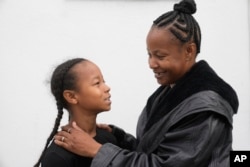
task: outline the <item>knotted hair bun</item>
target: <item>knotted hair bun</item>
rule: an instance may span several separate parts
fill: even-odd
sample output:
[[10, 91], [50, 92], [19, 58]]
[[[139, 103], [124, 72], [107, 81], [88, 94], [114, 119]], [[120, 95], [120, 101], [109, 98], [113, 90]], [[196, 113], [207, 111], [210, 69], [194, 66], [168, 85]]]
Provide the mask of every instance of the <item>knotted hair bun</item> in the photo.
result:
[[176, 11], [187, 14], [194, 14], [196, 11], [196, 2], [195, 4], [194, 0], [183, 0], [179, 3], [174, 5], [174, 11]]

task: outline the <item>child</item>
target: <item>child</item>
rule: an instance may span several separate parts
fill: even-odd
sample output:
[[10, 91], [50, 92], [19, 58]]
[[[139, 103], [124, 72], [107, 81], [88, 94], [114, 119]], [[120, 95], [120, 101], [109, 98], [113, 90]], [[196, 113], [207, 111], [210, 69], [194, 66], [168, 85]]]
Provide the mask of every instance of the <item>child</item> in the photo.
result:
[[[112, 134], [105, 130], [101, 129], [96, 126], [96, 118], [98, 113], [109, 110], [111, 109], [110, 92], [110, 88], [106, 85], [101, 72], [97, 65], [90, 61], [82, 58], [76, 58], [67, 61], [59, 65], [53, 72], [51, 80], [51, 91], [55, 98], [58, 112], [54, 127], [50, 135], [47, 140], [45, 147], [38, 161], [34, 166], [37, 167], [42, 163], [42, 167], [53, 167], [57, 166], [64, 167], [74, 167], [78, 166], [85, 167], [89, 167], [91, 163], [92, 159], [87, 157], [82, 157], [68, 151], [57, 145], [52, 141], [53, 137], [57, 132], [63, 113], [63, 109], [67, 110], [69, 114], [69, 124], [76, 122], [79, 127], [91, 136], [97, 141], [102, 144], [109, 142], [110, 143], [116, 144], [116, 139]], [[61, 141], [67, 140], [68, 139], [62, 136]]]

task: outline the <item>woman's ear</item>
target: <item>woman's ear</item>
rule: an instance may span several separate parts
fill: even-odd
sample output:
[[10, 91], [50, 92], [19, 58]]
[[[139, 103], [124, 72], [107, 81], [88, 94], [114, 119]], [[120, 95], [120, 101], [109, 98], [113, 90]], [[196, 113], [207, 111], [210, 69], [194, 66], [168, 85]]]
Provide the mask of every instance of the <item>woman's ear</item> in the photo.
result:
[[197, 52], [196, 45], [196, 44], [192, 42], [193, 43], [188, 43], [187, 45], [186, 52], [187, 52], [186, 56], [186, 60], [189, 61], [194, 60], [196, 57]]
[[73, 104], [77, 104], [78, 102], [74, 91], [70, 90], [64, 90], [63, 95], [63, 96], [68, 103]]

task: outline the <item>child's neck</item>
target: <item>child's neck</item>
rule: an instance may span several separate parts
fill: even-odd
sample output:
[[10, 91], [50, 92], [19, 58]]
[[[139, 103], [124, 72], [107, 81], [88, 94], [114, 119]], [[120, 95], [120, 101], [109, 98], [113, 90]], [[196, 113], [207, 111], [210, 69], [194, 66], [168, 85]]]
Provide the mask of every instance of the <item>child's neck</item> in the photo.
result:
[[96, 134], [96, 115], [80, 115], [76, 114], [78, 115], [71, 115], [69, 122], [71, 125], [74, 120], [78, 126], [79, 127], [91, 136], [94, 137]]

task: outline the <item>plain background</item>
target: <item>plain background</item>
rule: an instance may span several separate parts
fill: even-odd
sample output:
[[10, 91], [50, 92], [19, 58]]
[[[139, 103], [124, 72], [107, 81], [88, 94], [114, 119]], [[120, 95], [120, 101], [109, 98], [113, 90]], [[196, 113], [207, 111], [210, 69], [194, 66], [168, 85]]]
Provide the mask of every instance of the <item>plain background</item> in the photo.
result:
[[[48, 136], [52, 129], [57, 112], [55, 103], [50, 91], [49, 80], [54, 67], [63, 61], [75, 57], [85, 57], [95, 62], [101, 68], [107, 83], [111, 88], [112, 100], [112, 108], [110, 112], [101, 113], [98, 117], [98, 122], [116, 124], [134, 135], [137, 119], [145, 104], [148, 97], [158, 86], [152, 72], [148, 67], [145, 38], [153, 20], [165, 12], [171, 10], [176, 0], [37, 0], [0, 0], [0, 88], [1, 97], [0, 106], [0, 167], [23, 167], [32, 166], [37, 160]], [[202, 31], [202, 40], [201, 53], [197, 58], [206, 60], [224, 80], [228, 82], [237, 91], [240, 103], [239, 112], [234, 118], [233, 141], [233, 149], [238, 150], [250, 150], [250, 102], [250, 91], [249, 28], [249, 0], [197, 0], [197, 12], [194, 16], [199, 23]], [[67, 123], [67, 115], [65, 113], [62, 125]]]

